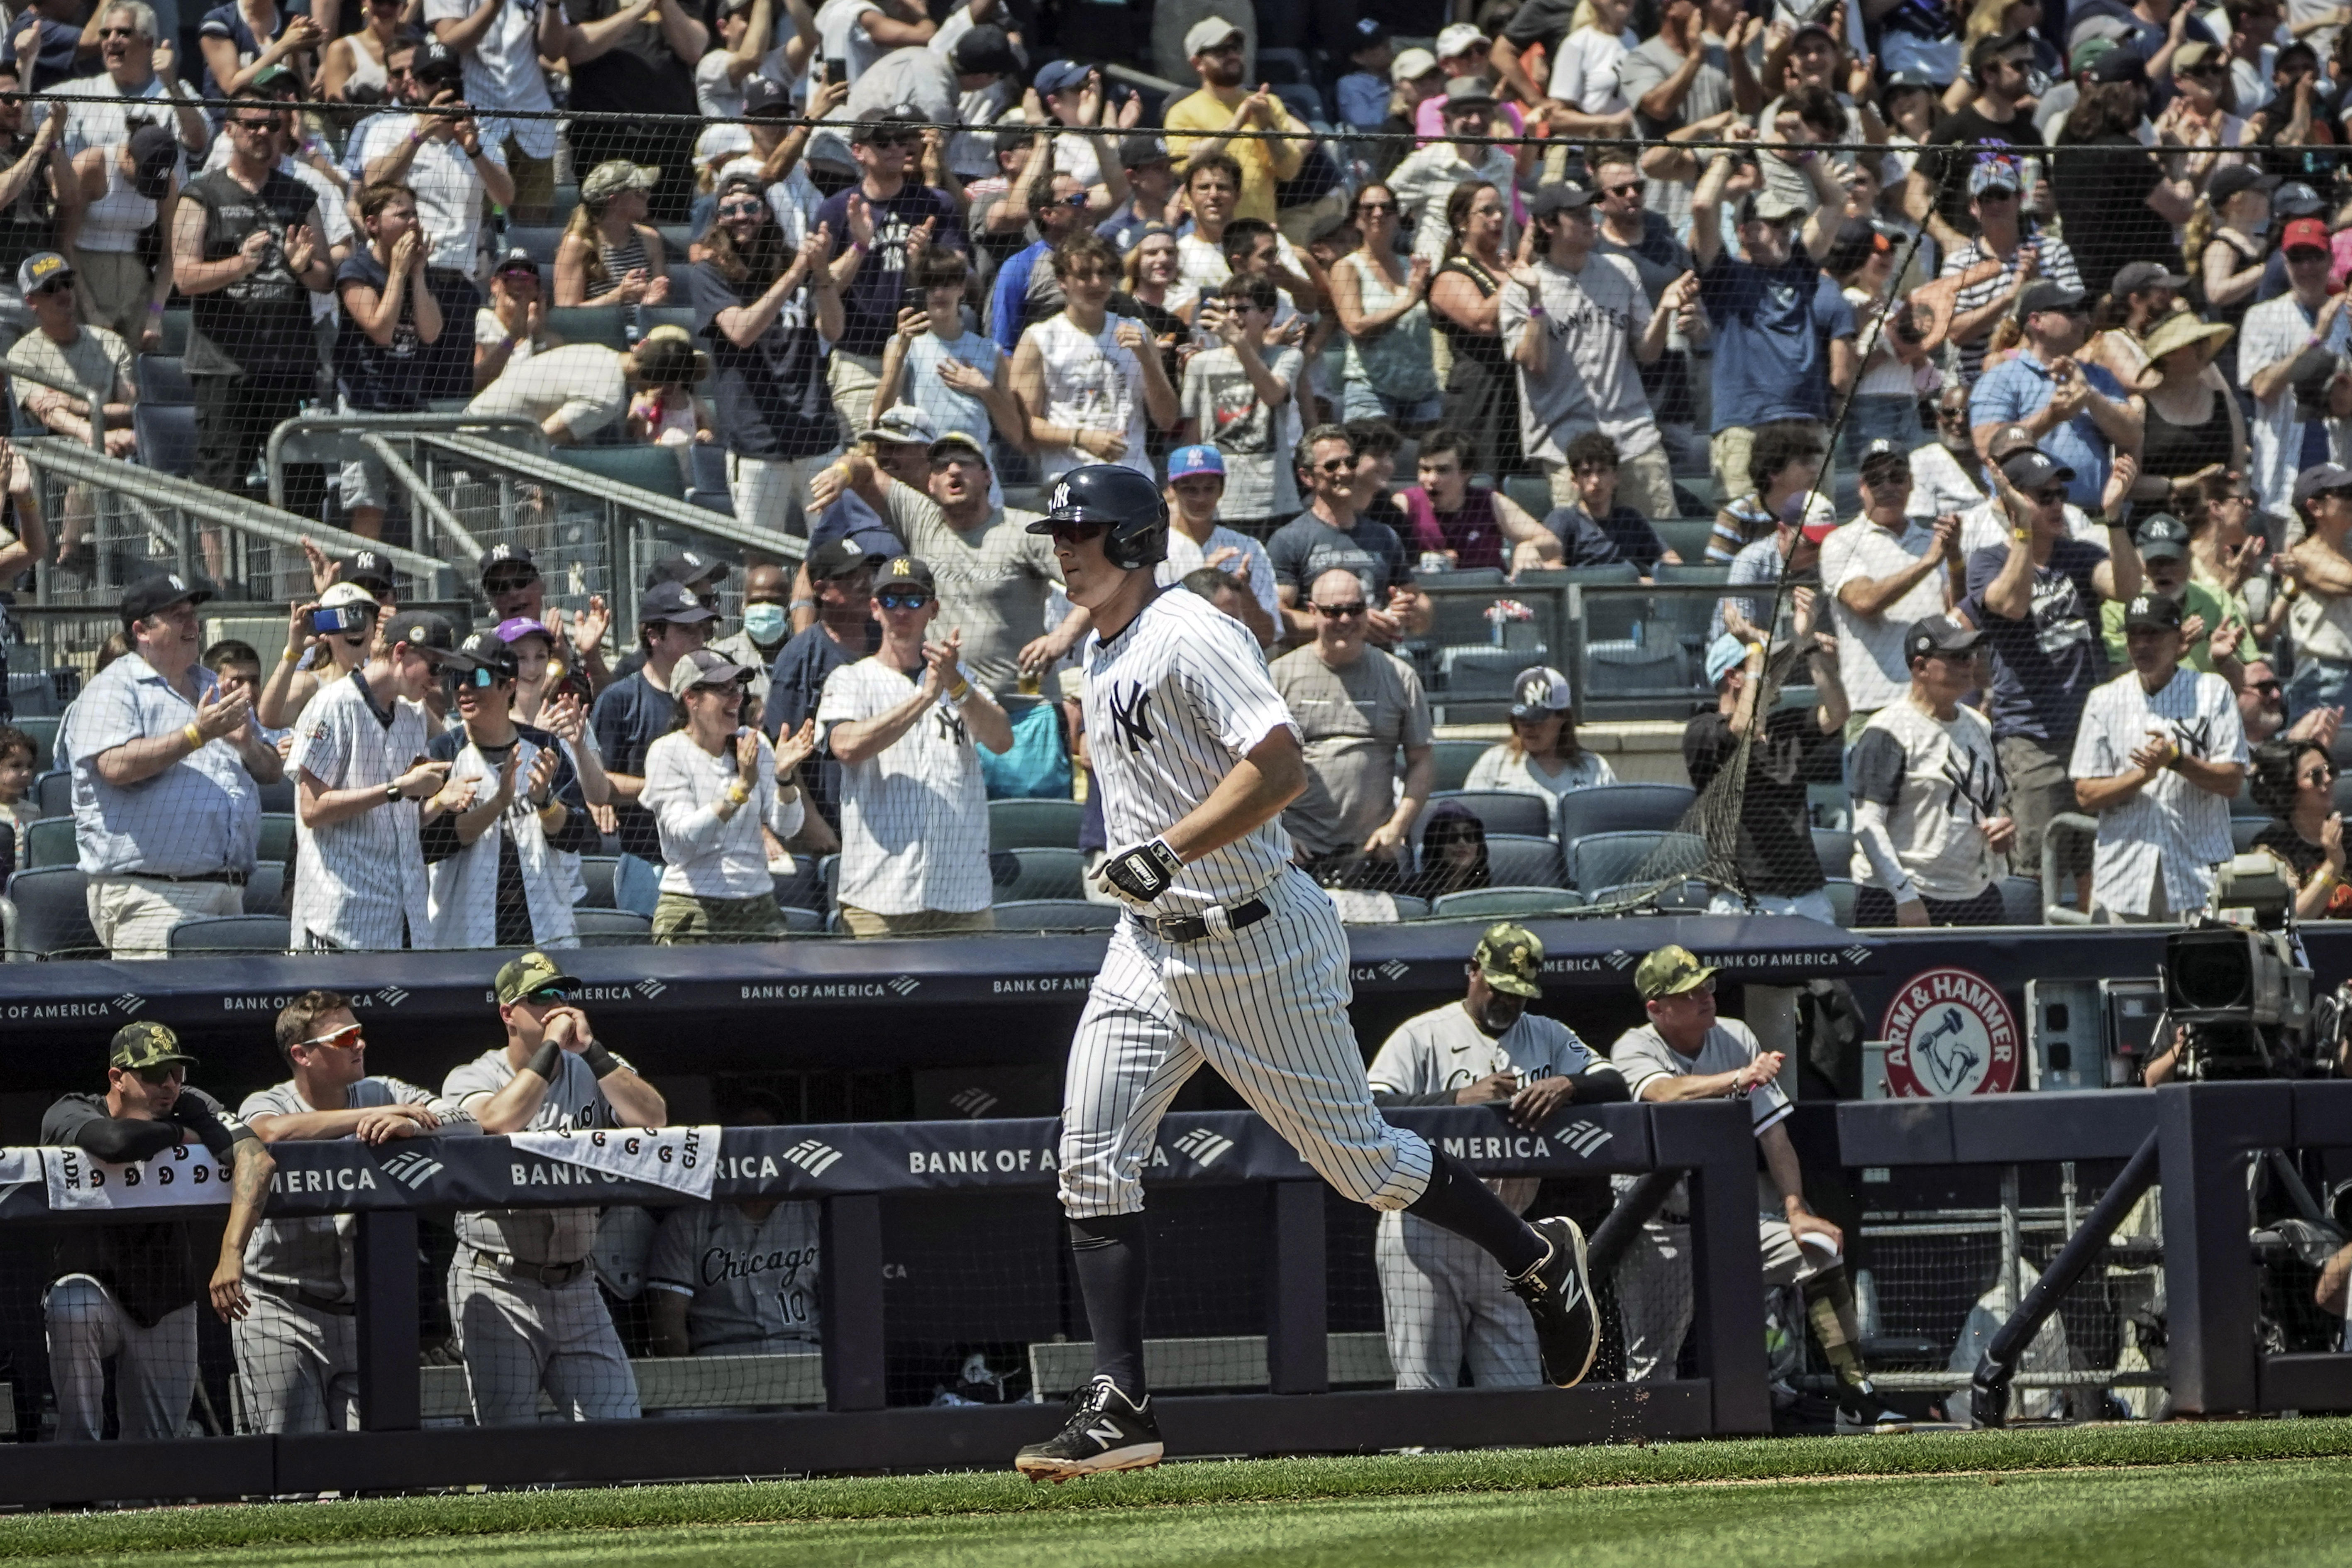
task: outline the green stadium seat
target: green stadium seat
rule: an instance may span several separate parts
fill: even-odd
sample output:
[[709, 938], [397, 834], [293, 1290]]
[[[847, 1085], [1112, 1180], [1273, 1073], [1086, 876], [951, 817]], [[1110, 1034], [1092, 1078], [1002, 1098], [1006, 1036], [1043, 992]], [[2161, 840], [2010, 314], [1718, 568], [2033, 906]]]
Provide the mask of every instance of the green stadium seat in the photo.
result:
[[37, 868], [71, 867], [79, 861], [74, 819], [68, 816], [41, 818], [26, 826], [22, 848], [24, 863], [28, 868]]
[[989, 802], [991, 851], [1031, 847], [1061, 847], [1076, 849], [1085, 807], [1075, 800], [1029, 799], [1006, 799]]
[[19, 717], [10, 721], [34, 742], [36, 748], [34, 770], [37, 776], [52, 770], [56, 737], [62, 721], [61, 718], [54, 716]]
[[627, 310], [622, 306], [551, 307], [545, 311], [546, 328], [568, 345], [596, 343], [622, 352], [629, 347], [626, 332]]
[[1075, 847], [1031, 847], [992, 850], [990, 856], [994, 903], [1000, 904], [1045, 900], [1081, 900], [1085, 898], [1083, 853]]
[[1433, 743], [1436, 773], [1433, 789], [1439, 791], [1458, 791], [1462, 789], [1472, 768], [1493, 743], [1482, 741], [1454, 740], [1437, 740]]
[[1469, 889], [1441, 895], [1431, 905], [1431, 918], [1481, 917], [1570, 912], [1583, 906], [1586, 900], [1581, 895], [1568, 889], [1546, 887], [1496, 887]]
[[552, 455], [564, 465], [589, 472], [606, 481], [682, 500], [685, 493], [684, 477], [675, 454], [666, 447], [640, 446], [556, 447]]
[[261, 817], [259, 845], [257, 852], [258, 858], [290, 864], [295, 858], [298, 840], [297, 818], [291, 814], [265, 813]]

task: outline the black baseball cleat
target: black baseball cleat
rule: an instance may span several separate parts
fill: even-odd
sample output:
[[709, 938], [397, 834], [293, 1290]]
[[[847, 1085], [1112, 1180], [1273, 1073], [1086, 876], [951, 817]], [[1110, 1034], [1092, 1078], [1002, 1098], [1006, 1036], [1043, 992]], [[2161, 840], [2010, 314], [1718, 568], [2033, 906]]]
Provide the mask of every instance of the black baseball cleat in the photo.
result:
[[1586, 1240], [1579, 1226], [1567, 1217], [1549, 1217], [1532, 1223], [1551, 1248], [1545, 1259], [1522, 1275], [1509, 1279], [1509, 1289], [1525, 1302], [1533, 1319], [1546, 1379], [1558, 1387], [1573, 1387], [1588, 1374], [1597, 1353], [1601, 1336], [1597, 1313], [1586, 1272]]
[[1062, 1481], [1099, 1472], [1155, 1467], [1162, 1460], [1163, 1446], [1148, 1394], [1139, 1405], [1129, 1400], [1108, 1375], [1099, 1375], [1072, 1394], [1070, 1415], [1061, 1433], [1046, 1441], [1024, 1447], [1016, 1455], [1016, 1469], [1034, 1481]]

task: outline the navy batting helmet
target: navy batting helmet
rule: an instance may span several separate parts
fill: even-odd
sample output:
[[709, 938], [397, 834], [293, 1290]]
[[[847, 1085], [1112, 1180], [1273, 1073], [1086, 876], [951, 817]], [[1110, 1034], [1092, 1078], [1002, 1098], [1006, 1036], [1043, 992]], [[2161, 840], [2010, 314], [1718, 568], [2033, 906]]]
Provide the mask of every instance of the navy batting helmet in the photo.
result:
[[1098, 522], [1108, 527], [1104, 542], [1105, 557], [1111, 565], [1128, 571], [1151, 567], [1165, 560], [1169, 521], [1166, 501], [1150, 478], [1132, 468], [1108, 464], [1091, 464], [1071, 469], [1053, 484], [1046, 516], [1028, 526], [1029, 532], [1048, 533], [1057, 524]]

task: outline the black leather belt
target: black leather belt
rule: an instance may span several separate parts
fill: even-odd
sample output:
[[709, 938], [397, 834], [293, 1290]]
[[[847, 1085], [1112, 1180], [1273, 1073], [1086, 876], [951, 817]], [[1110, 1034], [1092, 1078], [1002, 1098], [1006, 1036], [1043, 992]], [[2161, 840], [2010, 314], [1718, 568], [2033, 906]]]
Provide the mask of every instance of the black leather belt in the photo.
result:
[[224, 870], [208, 873], [173, 875], [143, 872], [125, 873], [121, 875], [139, 879], [153, 880], [177, 884], [198, 883], [218, 883], [242, 887], [248, 883], [248, 874], [239, 871]]
[[306, 1309], [339, 1316], [355, 1316], [356, 1303], [344, 1300], [331, 1300], [300, 1288], [265, 1284], [261, 1288], [272, 1294], [298, 1304]]
[[[1201, 916], [1175, 916], [1155, 917], [1138, 914], [1133, 918], [1164, 941], [1183, 943], [1198, 941], [1211, 934], [1212, 927], [1207, 919]], [[1261, 898], [1254, 897], [1243, 903], [1225, 908], [1226, 923], [1232, 930], [1240, 930], [1258, 922], [1272, 913], [1271, 907]]]
[[537, 1264], [520, 1260], [509, 1256], [476, 1248], [474, 1254], [478, 1261], [517, 1277], [551, 1287], [565, 1285], [579, 1278], [587, 1268], [588, 1261], [583, 1259], [566, 1264]]

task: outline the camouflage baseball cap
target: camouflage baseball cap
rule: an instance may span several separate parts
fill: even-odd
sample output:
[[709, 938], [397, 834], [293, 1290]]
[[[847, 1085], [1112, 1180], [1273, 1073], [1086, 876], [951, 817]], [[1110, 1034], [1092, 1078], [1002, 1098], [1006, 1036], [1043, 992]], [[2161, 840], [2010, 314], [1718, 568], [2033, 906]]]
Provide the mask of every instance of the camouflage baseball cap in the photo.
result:
[[1541, 942], [1523, 926], [1508, 921], [1494, 923], [1485, 931], [1472, 958], [1490, 987], [1504, 994], [1531, 999], [1543, 995], [1539, 981], [1544, 956]]
[[1650, 952], [1641, 962], [1634, 974], [1638, 993], [1644, 1001], [1691, 992], [1713, 978], [1717, 970], [1701, 963], [1697, 957], [1684, 946], [1669, 944]]
[[176, 1033], [163, 1024], [150, 1021], [136, 1021], [124, 1026], [113, 1035], [109, 1066], [134, 1071], [178, 1063], [194, 1066], [198, 1059], [179, 1049]]
[[538, 991], [552, 986], [577, 986], [581, 982], [567, 973], [545, 952], [531, 951], [503, 965], [497, 973], [494, 984], [495, 994], [499, 1005], [512, 1005]]

